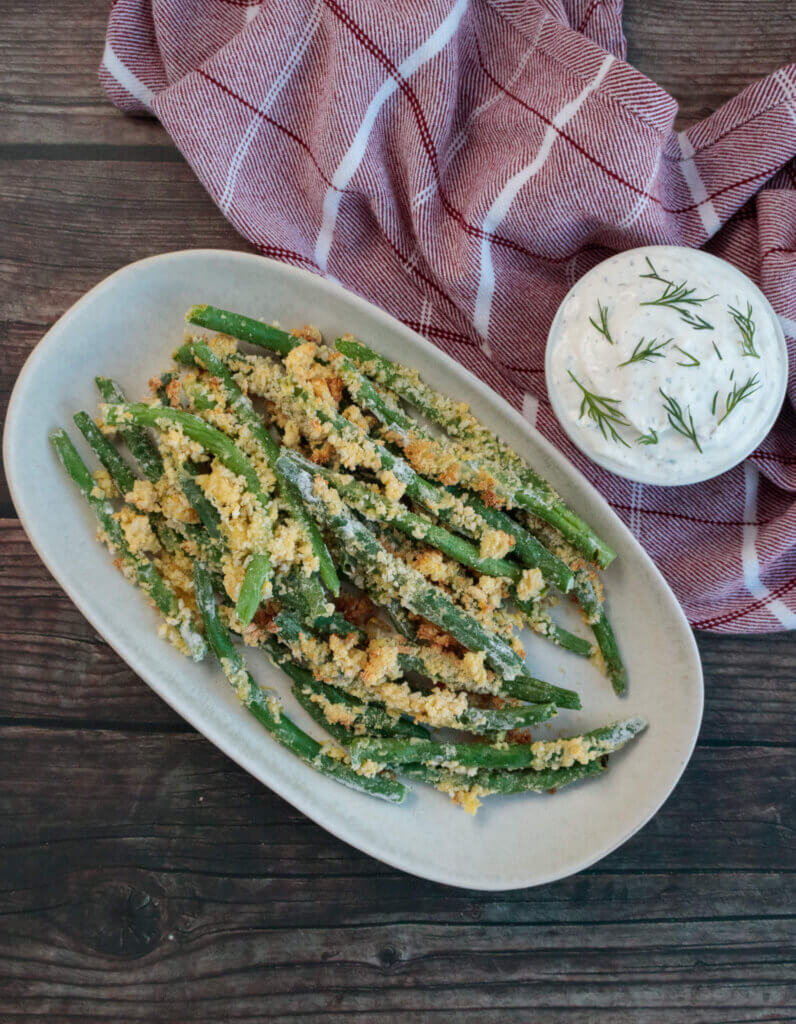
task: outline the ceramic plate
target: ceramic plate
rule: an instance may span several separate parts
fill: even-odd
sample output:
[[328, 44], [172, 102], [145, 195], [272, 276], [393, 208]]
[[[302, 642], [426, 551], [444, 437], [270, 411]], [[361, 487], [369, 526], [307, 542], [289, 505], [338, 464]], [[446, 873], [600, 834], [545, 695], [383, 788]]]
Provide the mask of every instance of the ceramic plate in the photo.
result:
[[[303, 271], [253, 255], [209, 249], [165, 254], [135, 263], [106, 278], [61, 318], [32, 352], [13, 391], [4, 438], [5, 465], [16, 510], [38, 554], [83, 614], [125, 660], [174, 709], [240, 765], [330, 832], [377, 858], [419, 876], [461, 887], [502, 890], [550, 882], [589, 866], [624, 842], [646, 823], [673, 790], [691, 754], [701, 721], [703, 690], [700, 662], [691, 630], [670, 589], [631, 534], [592, 487], [519, 414], [463, 368], [387, 314], [336, 285]], [[604, 577], [610, 612], [629, 671], [629, 694], [621, 701], [589, 663], [534, 636], [525, 638], [534, 675], [578, 689], [584, 710], [560, 714], [550, 735], [582, 730], [635, 714], [648, 719], [649, 730], [613, 758], [609, 772], [554, 795], [521, 795], [489, 798], [474, 819], [433, 790], [418, 786], [402, 805], [391, 805], [348, 790], [320, 776], [273, 743], [237, 701], [211, 658], [196, 666], [155, 636], [156, 615], [113, 567], [106, 551], [96, 543], [94, 520], [48, 447], [47, 431], [62, 424], [79, 440], [71, 418], [76, 409], [96, 410], [95, 374], [113, 375], [133, 398], [145, 394], [147, 378], [163, 368], [182, 337], [184, 309], [196, 302], [208, 302], [292, 326], [313, 322], [331, 339], [347, 330], [377, 349], [417, 368], [432, 385], [469, 402], [478, 416], [528, 459], [619, 553]], [[284, 678], [256, 651], [246, 655], [256, 679], [279, 690], [296, 720], [318, 736], [320, 731], [294, 702]]]

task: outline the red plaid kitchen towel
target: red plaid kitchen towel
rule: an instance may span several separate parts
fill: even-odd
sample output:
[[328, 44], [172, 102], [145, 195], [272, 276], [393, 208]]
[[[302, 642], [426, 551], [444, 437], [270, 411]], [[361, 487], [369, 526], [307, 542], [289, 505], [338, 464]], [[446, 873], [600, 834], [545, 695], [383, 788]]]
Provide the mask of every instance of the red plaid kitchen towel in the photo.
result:
[[[259, 251], [337, 280], [376, 303], [447, 351], [509, 400], [600, 489], [657, 562], [696, 627], [726, 632], [766, 631], [796, 626], [796, 144], [796, 64], [754, 84], [687, 133], [673, 131], [676, 101], [625, 62], [619, 0], [266, 0], [115, 0], [99, 77], [114, 103], [129, 112], [151, 112], [162, 122], [224, 214]], [[561, 298], [580, 275], [618, 250], [651, 243], [701, 245], [735, 263], [763, 288], [781, 319], [792, 354], [789, 400], [772, 434], [744, 465], [706, 484], [670, 489], [627, 482], [595, 466], [572, 446], [554, 418], [545, 393], [543, 355], [547, 330]]]

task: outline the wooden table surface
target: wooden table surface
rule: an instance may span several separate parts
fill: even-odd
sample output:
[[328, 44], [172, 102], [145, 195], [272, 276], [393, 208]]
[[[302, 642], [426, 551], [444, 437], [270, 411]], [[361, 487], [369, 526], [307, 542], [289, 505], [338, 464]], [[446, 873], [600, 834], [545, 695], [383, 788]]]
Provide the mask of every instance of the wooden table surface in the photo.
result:
[[[399, 873], [337, 841], [235, 766], [164, 705], [97, 636], [50, 578], [25, 539], [3, 484], [0, 497], [0, 1021], [99, 1021], [486, 1022], [747, 1022], [796, 1020], [793, 907], [794, 851], [794, 635], [745, 638], [698, 636], [708, 688], [704, 724], [694, 759], [670, 801], [644, 830], [593, 869], [553, 885], [498, 895], [454, 890]], [[4, 351], [0, 374], [3, 408], [26, 354], [64, 309], [109, 271], [154, 252], [198, 246], [244, 249], [157, 123], [124, 117], [109, 105], [95, 81], [108, 2], [0, 0], [0, 210], [0, 296]], [[631, 60], [680, 99], [682, 128], [796, 54], [795, 8], [786, 0], [627, 0], [626, 21]]]

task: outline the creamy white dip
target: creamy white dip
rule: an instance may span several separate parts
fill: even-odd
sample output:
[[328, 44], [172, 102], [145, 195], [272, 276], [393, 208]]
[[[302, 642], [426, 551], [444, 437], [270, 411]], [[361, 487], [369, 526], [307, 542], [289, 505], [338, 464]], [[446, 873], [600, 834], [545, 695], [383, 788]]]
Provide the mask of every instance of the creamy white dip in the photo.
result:
[[735, 465], [759, 444], [772, 425], [783, 399], [787, 374], [787, 354], [781, 328], [766, 298], [746, 276], [726, 262], [695, 249], [653, 245], [621, 253], [596, 266], [573, 287], [559, 309], [549, 335], [546, 366], [548, 388], [555, 413], [574, 442], [587, 454], [614, 472], [645, 482], [680, 485], [711, 477]]

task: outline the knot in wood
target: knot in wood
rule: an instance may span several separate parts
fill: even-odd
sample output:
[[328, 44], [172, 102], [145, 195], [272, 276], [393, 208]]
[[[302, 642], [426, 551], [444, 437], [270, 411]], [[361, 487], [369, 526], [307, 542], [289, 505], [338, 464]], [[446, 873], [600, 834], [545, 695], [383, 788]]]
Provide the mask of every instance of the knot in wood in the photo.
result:
[[397, 963], [401, 958], [400, 952], [392, 946], [386, 946], [381, 950], [379, 951], [378, 958], [380, 964], [385, 967], [391, 967]]
[[157, 945], [161, 934], [161, 911], [157, 900], [143, 889], [124, 883], [108, 883], [100, 886], [91, 893], [83, 907], [82, 922], [82, 932], [85, 941], [99, 952], [108, 955], [133, 958], [145, 955]]

